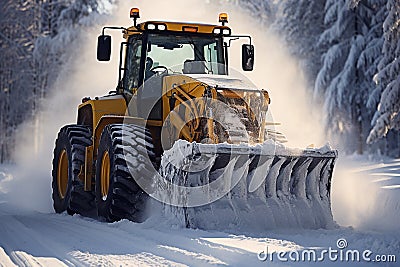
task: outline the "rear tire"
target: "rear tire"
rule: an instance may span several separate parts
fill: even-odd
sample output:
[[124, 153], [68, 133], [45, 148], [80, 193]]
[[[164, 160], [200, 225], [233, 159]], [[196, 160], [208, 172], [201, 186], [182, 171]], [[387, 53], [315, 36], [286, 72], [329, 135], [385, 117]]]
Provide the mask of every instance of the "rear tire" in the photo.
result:
[[[56, 146], [54, 150], [53, 167], [52, 175], [53, 179], [52, 185], [53, 191], [52, 197], [53, 197], [54, 208], [57, 213], [64, 212], [66, 209], [70, 215], [77, 213], [86, 216], [91, 215], [95, 207], [94, 197], [94, 193], [84, 191], [84, 186], [79, 177], [80, 172], [84, 169], [85, 157], [85, 147], [92, 145], [91, 136], [91, 131], [88, 127], [77, 125], [67, 125], [62, 128], [59, 133], [56, 142]], [[60, 168], [60, 163], [65, 165]], [[63, 178], [60, 180], [60, 173]], [[64, 164], [66, 160], [68, 164]]]
[[155, 161], [154, 148], [150, 132], [145, 128], [137, 125], [121, 124], [113, 124], [105, 127], [102, 133], [97, 156], [96, 171], [96, 199], [98, 215], [101, 218], [109, 222], [117, 221], [121, 219], [128, 219], [135, 222], [142, 222], [147, 218], [146, 209], [146, 205], [148, 198], [148, 194], [137, 184], [135, 179], [152, 179], [152, 175], [155, 171], [153, 164]]

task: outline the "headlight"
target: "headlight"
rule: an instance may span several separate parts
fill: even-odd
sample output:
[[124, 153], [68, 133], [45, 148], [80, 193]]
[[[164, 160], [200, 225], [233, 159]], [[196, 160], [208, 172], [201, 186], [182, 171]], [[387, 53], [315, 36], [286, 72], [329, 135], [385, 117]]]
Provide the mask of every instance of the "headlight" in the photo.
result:
[[156, 30], [163, 31], [167, 29], [167, 26], [164, 24], [159, 24], [149, 23], [146, 25], [146, 29], [149, 30]]
[[166, 30], [166, 25], [162, 24], [158, 24], [157, 27], [157, 29], [162, 31]]
[[218, 35], [221, 34], [221, 29], [217, 28], [214, 28], [213, 33]]
[[222, 32], [223, 35], [231, 35], [231, 30], [229, 29], [223, 29]]
[[156, 29], [156, 25], [154, 24], [147, 24], [147, 30], [155, 30]]
[[213, 31], [214, 34], [217, 35], [221, 35], [221, 34], [225, 36], [227, 36], [231, 35], [231, 29], [229, 28], [214, 28]]

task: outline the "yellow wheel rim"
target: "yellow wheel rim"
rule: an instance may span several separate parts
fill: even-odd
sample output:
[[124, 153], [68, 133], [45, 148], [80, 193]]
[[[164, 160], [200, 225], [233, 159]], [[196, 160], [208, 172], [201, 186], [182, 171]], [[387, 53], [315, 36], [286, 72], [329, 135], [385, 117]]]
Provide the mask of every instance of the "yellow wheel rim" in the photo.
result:
[[59, 157], [58, 162], [57, 178], [57, 182], [59, 195], [62, 199], [64, 199], [66, 194], [68, 183], [68, 160], [67, 153], [65, 149], [64, 148]]
[[110, 162], [109, 153], [106, 151], [103, 155], [102, 159], [101, 168], [101, 191], [103, 200], [105, 200], [107, 197], [109, 188], [110, 174]]

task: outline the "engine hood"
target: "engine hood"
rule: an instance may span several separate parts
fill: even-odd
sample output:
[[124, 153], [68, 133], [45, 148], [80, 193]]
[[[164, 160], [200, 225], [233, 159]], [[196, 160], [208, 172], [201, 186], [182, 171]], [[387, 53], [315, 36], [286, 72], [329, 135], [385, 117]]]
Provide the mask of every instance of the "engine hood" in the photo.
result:
[[185, 76], [187, 76], [200, 82], [205, 83], [213, 87], [229, 89], [258, 91], [258, 89], [251, 81], [244, 77], [242, 78], [233, 76], [221, 75], [196, 74], [185, 74]]

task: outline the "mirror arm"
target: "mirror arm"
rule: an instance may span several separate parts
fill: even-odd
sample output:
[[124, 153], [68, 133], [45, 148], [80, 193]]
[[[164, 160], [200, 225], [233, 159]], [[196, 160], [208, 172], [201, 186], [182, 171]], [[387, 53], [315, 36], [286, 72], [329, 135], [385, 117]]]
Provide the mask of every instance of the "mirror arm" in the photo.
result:
[[103, 27], [102, 31], [102, 35], [106, 34], [105, 33], [106, 28], [107, 29], [116, 30], [124, 30], [126, 32], [138, 32], [138, 31], [142, 32], [143, 31], [137, 28], [137, 30], [131, 30], [127, 28], [123, 27], [115, 26], [106, 26], [104, 27]]
[[251, 36], [247, 35], [232, 35], [224, 38], [230, 38], [229, 40], [228, 47], [230, 47], [232, 41], [237, 40], [241, 38], [248, 38], [249, 40], [249, 44], [252, 45], [252, 40]]
[[230, 47], [231, 46], [231, 42], [239, 39], [239, 37], [235, 38], [229, 39], [229, 41], [227, 45], [227, 47]]
[[106, 27], [103, 27], [102, 31], [102, 35], [105, 35], [105, 31], [106, 29], [119, 30], [126, 30], [127, 32], [127, 29], [123, 27], [108, 26], [104, 26]]

